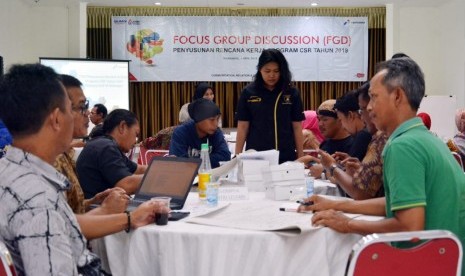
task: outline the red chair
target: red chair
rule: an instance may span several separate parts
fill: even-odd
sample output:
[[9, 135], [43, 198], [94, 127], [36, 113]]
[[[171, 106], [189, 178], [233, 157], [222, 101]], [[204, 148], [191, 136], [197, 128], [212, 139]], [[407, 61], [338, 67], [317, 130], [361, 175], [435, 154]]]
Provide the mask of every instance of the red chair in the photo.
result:
[[[448, 231], [444, 230], [430, 230], [428, 231], [403, 232], [380, 234], [374, 234], [363, 237], [353, 248], [348, 261], [345, 275], [355, 276], [374, 275], [378, 276], [389, 275], [401, 276], [405, 275], [412, 276], [416, 275], [441, 276], [453, 276], [461, 275], [462, 253], [462, 247], [461, 243], [455, 235]], [[401, 242], [399, 241], [418, 243], [414, 247], [403, 249], [391, 246], [390, 242]]]
[[2, 265], [0, 267], [0, 276], [16, 276], [17, 274], [10, 254], [9, 251], [5, 245], [1, 240], [0, 243], [0, 260]]
[[153, 157], [157, 156], [161, 156], [161, 157], [165, 156], [169, 154], [169, 150], [155, 149], [150, 149], [145, 152], [145, 158], [146, 164], [149, 164]]

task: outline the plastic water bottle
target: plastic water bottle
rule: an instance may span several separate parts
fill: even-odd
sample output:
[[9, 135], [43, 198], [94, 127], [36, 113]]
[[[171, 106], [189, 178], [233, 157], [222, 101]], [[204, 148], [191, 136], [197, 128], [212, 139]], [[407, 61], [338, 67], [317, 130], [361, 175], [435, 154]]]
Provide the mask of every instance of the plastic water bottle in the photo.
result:
[[314, 188], [314, 180], [315, 178], [311, 176], [306, 176], [305, 179], [306, 183], [307, 197], [311, 196], [312, 194], [313, 196]]
[[211, 179], [211, 165], [209, 155], [209, 148], [207, 143], [201, 145], [201, 150], [200, 157], [202, 160], [201, 165], [198, 172], [198, 188], [199, 196], [200, 200], [204, 200], [206, 199], [206, 195], [207, 183], [209, 183]]

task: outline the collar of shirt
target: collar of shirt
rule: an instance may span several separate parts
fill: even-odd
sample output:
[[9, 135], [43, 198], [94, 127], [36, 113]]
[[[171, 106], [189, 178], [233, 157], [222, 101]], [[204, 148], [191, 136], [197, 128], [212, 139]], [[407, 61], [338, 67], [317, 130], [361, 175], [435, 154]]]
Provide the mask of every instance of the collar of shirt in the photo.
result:
[[8, 150], [5, 157], [12, 162], [28, 167], [35, 171], [37, 175], [41, 175], [43, 177], [59, 191], [67, 190], [70, 188], [70, 184], [66, 177], [60, 173], [51, 165], [47, 163], [38, 157], [28, 152], [26, 152], [21, 149], [11, 146]]
[[423, 126], [426, 131], [426, 128], [420, 118], [416, 117], [414, 117], [404, 122], [396, 128], [392, 134], [390, 136], [383, 151], [382, 156], [384, 156], [387, 149], [392, 141], [406, 132], [414, 128], [421, 127]]

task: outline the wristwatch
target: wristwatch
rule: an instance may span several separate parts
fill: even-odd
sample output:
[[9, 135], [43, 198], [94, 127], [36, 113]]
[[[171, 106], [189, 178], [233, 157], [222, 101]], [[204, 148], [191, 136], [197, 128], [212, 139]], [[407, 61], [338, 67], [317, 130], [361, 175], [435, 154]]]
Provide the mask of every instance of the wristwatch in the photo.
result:
[[338, 168], [337, 164], [333, 164], [329, 167], [330, 175], [333, 176], [334, 176], [334, 171], [337, 167]]

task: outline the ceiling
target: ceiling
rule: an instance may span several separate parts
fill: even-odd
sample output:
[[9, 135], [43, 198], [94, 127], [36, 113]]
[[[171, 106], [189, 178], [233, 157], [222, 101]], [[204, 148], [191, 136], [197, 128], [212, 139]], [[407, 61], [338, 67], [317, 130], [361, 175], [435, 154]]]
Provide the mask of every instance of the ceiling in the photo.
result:
[[432, 7], [442, 5], [451, 0], [21, 0], [29, 4], [39, 6], [63, 6], [80, 2], [87, 2], [89, 6], [155, 6], [155, 2], [160, 2], [162, 7], [245, 7], [277, 7], [281, 8], [288, 7], [309, 7], [312, 2], [319, 3], [318, 7], [370, 7], [383, 6], [390, 3], [401, 6], [419, 6], [423, 7], [428, 6]]

